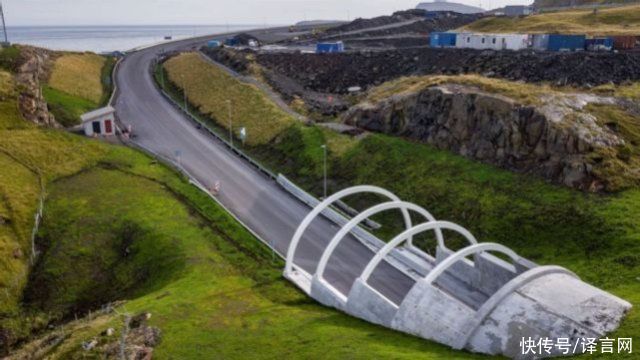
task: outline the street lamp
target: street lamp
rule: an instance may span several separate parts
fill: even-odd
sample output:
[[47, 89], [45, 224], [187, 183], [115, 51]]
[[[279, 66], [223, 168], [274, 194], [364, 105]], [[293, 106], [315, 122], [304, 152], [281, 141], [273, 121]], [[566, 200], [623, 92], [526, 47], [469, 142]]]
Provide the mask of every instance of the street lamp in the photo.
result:
[[326, 144], [324, 144], [320, 147], [323, 149], [323, 174], [324, 172], [323, 181], [323, 198], [326, 199], [327, 197], [327, 148]]
[[187, 97], [187, 92], [185, 79], [183, 74], [181, 74], [182, 85], [183, 87], [184, 105], [185, 112], [187, 112], [188, 114]]
[[231, 146], [233, 149], [233, 132], [232, 127], [233, 129], [232, 118], [232, 104], [230, 99], [226, 100], [228, 106], [228, 110], [229, 130], [229, 137]]

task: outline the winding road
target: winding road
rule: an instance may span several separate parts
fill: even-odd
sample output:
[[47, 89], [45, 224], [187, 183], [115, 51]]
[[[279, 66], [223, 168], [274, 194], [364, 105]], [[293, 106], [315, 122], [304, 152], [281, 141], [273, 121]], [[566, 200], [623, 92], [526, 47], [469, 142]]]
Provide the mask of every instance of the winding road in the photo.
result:
[[[116, 73], [118, 92], [113, 104], [122, 123], [132, 125], [137, 136], [134, 142], [165, 157], [175, 159], [178, 153], [181, 165], [207, 187], [220, 180], [221, 190], [218, 199], [222, 204], [255, 233], [267, 242], [282, 256], [286, 254], [289, 243], [296, 229], [310, 209], [248, 163], [229, 150], [220, 142], [204, 131], [198, 129], [188, 118], [165, 99], [155, 85], [149, 70], [158, 53], [192, 49], [205, 43], [207, 38], [198, 38], [154, 46], [131, 53], [121, 62]], [[344, 294], [348, 294], [353, 282], [374, 255], [372, 251], [351, 236], [340, 244], [329, 262], [325, 274], [325, 279]], [[314, 221], [306, 232], [296, 253], [295, 263], [309, 272], [313, 273], [325, 247], [338, 230], [336, 225], [321, 217]], [[399, 303], [414, 284], [414, 280], [384, 261], [372, 275], [369, 283], [391, 300]]]

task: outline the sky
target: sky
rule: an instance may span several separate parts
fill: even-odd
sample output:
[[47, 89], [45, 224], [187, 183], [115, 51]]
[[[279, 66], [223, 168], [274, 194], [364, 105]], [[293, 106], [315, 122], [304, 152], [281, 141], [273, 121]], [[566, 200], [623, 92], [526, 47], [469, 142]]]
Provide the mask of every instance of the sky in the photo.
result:
[[[176, 25], [180, 24], [191, 25], [197, 24], [208, 25], [242, 24], [275, 25], [290, 24], [304, 20], [352, 20], [358, 17], [365, 18], [389, 14], [395, 11], [414, 8], [420, 0], [0, 0], [3, 4], [7, 26], [40, 25]], [[468, 5], [480, 6], [486, 9], [501, 7], [505, 5], [516, 5], [531, 4], [533, 0], [455, 0]]]

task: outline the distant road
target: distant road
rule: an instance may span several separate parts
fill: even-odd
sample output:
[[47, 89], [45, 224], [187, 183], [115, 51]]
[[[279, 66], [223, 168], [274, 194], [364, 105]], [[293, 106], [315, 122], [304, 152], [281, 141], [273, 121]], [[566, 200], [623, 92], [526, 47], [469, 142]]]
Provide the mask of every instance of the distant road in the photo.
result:
[[[114, 105], [122, 122], [132, 125], [137, 136], [135, 141], [141, 145], [168, 158], [175, 158], [180, 153], [180, 163], [202, 183], [209, 187], [220, 180], [221, 190], [218, 199], [232, 212], [257, 234], [272, 245], [280, 255], [286, 254], [293, 233], [310, 209], [282, 189], [272, 180], [266, 177], [206, 133], [198, 129], [163, 97], [156, 87], [149, 69], [158, 52], [195, 49], [205, 44], [211, 36], [155, 46], [127, 55], [119, 67], [116, 78], [119, 91]], [[373, 255], [371, 251], [351, 236], [338, 247], [327, 267], [325, 278], [336, 288], [347, 294], [354, 280], [361, 272]], [[326, 245], [338, 230], [334, 224], [323, 218], [317, 218], [308, 229], [297, 251], [295, 262], [312, 274]], [[399, 303], [414, 283], [412, 279], [387, 263], [382, 263], [369, 282], [390, 299]], [[258, 33], [275, 37], [286, 32], [285, 28], [269, 29], [270, 34]]]

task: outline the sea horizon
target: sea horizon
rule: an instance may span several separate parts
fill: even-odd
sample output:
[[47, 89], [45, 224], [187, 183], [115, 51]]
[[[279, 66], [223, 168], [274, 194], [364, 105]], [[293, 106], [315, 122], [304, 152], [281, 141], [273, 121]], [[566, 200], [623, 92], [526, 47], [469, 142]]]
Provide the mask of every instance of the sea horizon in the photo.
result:
[[131, 50], [135, 48], [169, 41], [165, 37], [175, 40], [198, 36], [212, 35], [221, 33], [248, 30], [262, 27], [266, 25], [253, 24], [205, 25], [197, 24], [191, 25], [184, 24], [180, 25], [16, 25], [6, 27], [10, 43], [30, 45], [60, 51], [89, 51], [100, 53]]

